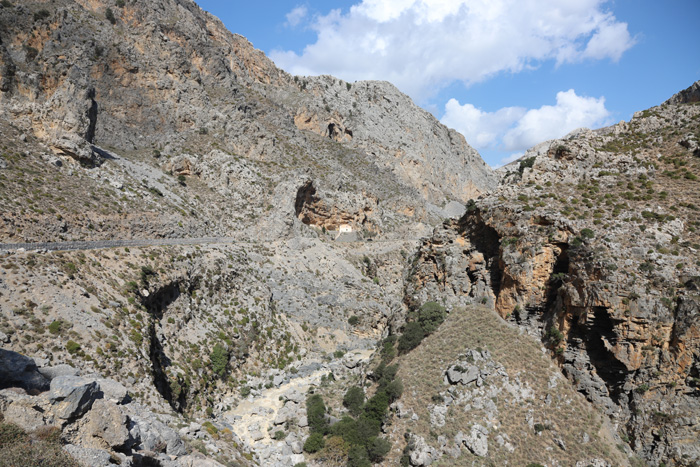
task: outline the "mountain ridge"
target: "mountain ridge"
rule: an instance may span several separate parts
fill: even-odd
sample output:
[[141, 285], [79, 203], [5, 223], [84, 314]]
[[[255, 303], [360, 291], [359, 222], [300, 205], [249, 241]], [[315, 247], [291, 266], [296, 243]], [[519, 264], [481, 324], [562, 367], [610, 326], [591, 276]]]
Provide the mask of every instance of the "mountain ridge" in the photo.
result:
[[[584, 130], [533, 147], [517, 162], [494, 173], [467, 142], [386, 82], [346, 82], [330, 76], [294, 77], [279, 69], [248, 42], [188, 0], [165, 1], [39, 0], [0, 6], [0, 132], [4, 141], [0, 161], [0, 242], [93, 241], [227, 237], [230, 243], [123, 246], [96, 250], [3, 252], [0, 256], [0, 363], [11, 362], [23, 378], [1, 378], [0, 410], [5, 420], [38, 437], [45, 426], [58, 431], [58, 446], [84, 465], [146, 462], [162, 465], [341, 465], [371, 457], [381, 463], [409, 462], [413, 466], [458, 462], [484, 466], [494, 462], [593, 465], [688, 464], [699, 461], [698, 414], [697, 260], [699, 107], [692, 102], [699, 83], [626, 122], [595, 131]], [[317, 435], [307, 394], [322, 396], [329, 425], [358, 428], [361, 419], [344, 404], [343, 392], [357, 386], [368, 400], [363, 413], [380, 417], [367, 446], [332, 430]], [[431, 301], [444, 306], [445, 317], [413, 351], [399, 347]], [[62, 396], [70, 387], [90, 402], [67, 410]], [[564, 426], [572, 403], [588, 415], [582, 425]], [[431, 378], [422, 380], [415, 362], [429, 360]], [[320, 437], [327, 446], [315, 453], [305, 442]], [[507, 345], [511, 340], [531, 349], [523, 356]], [[467, 404], [484, 416], [462, 416]], [[508, 406], [520, 410], [510, 424]]]

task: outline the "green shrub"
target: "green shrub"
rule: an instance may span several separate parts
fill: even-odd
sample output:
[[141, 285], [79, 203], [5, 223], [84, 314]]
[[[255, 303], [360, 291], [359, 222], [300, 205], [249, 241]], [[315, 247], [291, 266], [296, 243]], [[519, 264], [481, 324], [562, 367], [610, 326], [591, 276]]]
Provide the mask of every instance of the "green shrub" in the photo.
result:
[[564, 336], [555, 326], [551, 326], [549, 330], [547, 332], [545, 337], [548, 339], [551, 344], [551, 345], [555, 346], [559, 345], [564, 338]]
[[396, 356], [396, 350], [394, 346], [398, 338], [394, 335], [388, 337], [382, 341], [381, 355], [383, 360], [389, 362]]
[[65, 322], [59, 319], [60, 320], [53, 321], [48, 327], [49, 332], [54, 335], [58, 335], [59, 334], [64, 330], [65, 326]]
[[325, 445], [325, 441], [322, 433], [318, 432], [313, 432], [306, 441], [303, 446], [303, 450], [308, 453], [314, 453], [320, 451]]
[[346, 415], [338, 422], [333, 425], [330, 429], [331, 435], [341, 436], [344, 440], [350, 444], [354, 444], [363, 443], [358, 433], [357, 421], [351, 417]]
[[219, 430], [209, 421], [205, 421], [202, 425], [205, 429], [210, 435], [215, 435]]
[[273, 438], [279, 441], [285, 439], [286, 435], [284, 431], [280, 430], [275, 431]]
[[326, 407], [322, 397], [317, 394], [307, 397], [307, 417], [309, 428], [312, 433], [320, 433], [322, 436], [328, 432], [328, 422], [325, 417], [326, 411]]
[[350, 325], [354, 326], [358, 324], [360, 320], [358, 316], [352, 315], [354, 316], [349, 317], [348, 322]]
[[440, 324], [445, 320], [446, 315], [446, 311], [444, 307], [438, 303], [433, 301], [434, 302], [428, 302], [421, 306], [418, 312], [418, 321], [426, 335], [430, 334], [435, 331]]
[[520, 174], [522, 174], [526, 168], [532, 168], [537, 157], [533, 156], [531, 157], [520, 161], [519, 168], [518, 170]]
[[116, 23], [116, 19], [115, 17], [112, 9], [108, 7], [105, 12], [105, 16], [108, 21], [113, 25]]
[[240, 389], [240, 393], [242, 397], [247, 397], [249, 396], [251, 392], [251, 388], [248, 386], [242, 386]]
[[581, 230], [581, 237], [585, 239], [590, 239], [594, 237], [596, 235], [595, 234], [592, 229], [587, 228], [585, 228]]
[[385, 439], [381, 438], [373, 438], [369, 443], [367, 447], [367, 453], [370, 460], [375, 463], [379, 463], [383, 461], [386, 454], [388, 454], [391, 449], [391, 443]]
[[149, 282], [150, 278], [158, 274], [157, 273], [151, 266], [145, 265], [147, 266], [142, 266], [140, 270], [140, 281], [144, 288], [148, 287]]
[[391, 402], [395, 401], [395, 400], [399, 399], [403, 392], [403, 385], [400, 379], [395, 379], [386, 385], [384, 389]]
[[356, 386], [351, 386], [347, 391], [343, 399], [343, 406], [347, 408], [350, 413], [354, 416], [358, 416], [362, 412], [362, 408], [364, 404], [365, 398], [364, 391], [360, 387]]
[[371, 398], [367, 402], [364, 408], [364, 415], [370, 420], [375, 420], [381, 424], [386, 414], [389, 404], [389, 395], [384, 391], [379, 391]]
[[75, 354], [80, 351], [81, 347], [78, 343], [72, 340], [69, 340], [66, 344], [66, 350], [71, 354]]
[[419, 323], [415, 322], [408, 322], [404, 328], [403, 332], [398, 341], [398, 350], [400, 354], [404, 354], [417, 347], [421, 342], [425, 335], [423, 330]]
[[40, 21], [47, 18], [51, 16], [50, 12], [46, 9], [42, 9], [38, 11], [33, 14], [34, 21]]
[[367, 449], [362, 445], [353, 445], [350, 449], [348, 455], [348, 460], [347, 467], [371, 467], [372, 465], [368, 457], [367, 453]]
[[210, 354], [210, 359], [212, 363], [212, 370], [217, 376], [221, 377], [225, 374], [226, 368], [228, 364], [229, 358], [229, 353], [221, 344], [217, 343], [212, 350]]

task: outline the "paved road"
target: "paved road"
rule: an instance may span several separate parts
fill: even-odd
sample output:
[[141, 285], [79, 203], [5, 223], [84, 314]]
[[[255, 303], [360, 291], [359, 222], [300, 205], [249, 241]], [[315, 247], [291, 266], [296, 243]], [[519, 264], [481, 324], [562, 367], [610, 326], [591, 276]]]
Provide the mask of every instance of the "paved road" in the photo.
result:
[[[121, 247], [132, 247], [178, 245], [217, 244], [228, 244], [249, 245], [256, 242], [238, 240], [232, 237], [202, 237], [200, 238], [179, 238], [112, 240], [92, 241], [41, 242], [31, 243], [0, 243], [0, 251], [18, 250], [23, 249], [28, 251], [37, 250], [59, 251], [78, 250], [86, 250]], [[417, 239], [395, 239], [391, 240], [357, 241], [347, 241], [337, 240], [336, 242], [340, 244], [351, 244], [349, 245], [380, 243], [390, 243], [394, 244], [409, 241], [414, 241]]]
[[127, 247], [158, 246], [165, 245], [182, 245], [205, 244], [230, 243], [243, 243], [231, 237], [204, 237], [200, 238], [186, 238], [144, 239], [116, 240], [90, 241], [46, 242], [32, 243], [16, 243], [8, 244], [0, 243], [0, 250], [17, 250], [21, 249], [30, 250], [48, 250], [55, 251], [100, 249], [104, 248]]

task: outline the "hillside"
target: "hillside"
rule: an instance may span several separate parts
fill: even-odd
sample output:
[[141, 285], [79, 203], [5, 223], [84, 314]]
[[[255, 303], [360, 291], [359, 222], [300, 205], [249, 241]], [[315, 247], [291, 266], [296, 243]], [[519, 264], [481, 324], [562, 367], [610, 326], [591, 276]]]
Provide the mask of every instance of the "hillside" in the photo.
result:
[[697, 142], [700, 138], [700, 108], [694, 101], [682, 98], [697, 88], [697, 84], [663, 104], [636, 114], [631, 121], [595, 131], [583, 130], [563, 139], [543, 143], [528, 151], [520, 161], [504, 169], [500, 189], [470, 205], [462, 218], [447, 221], [422, 243], [408, 281], [407, 295], [414, 304], [436, 299], [449, 304], [489, 303], [502, 318], [523, 328], [543, 342], [575, 388], [619, 424], [620, 435], [639, 456], [653, 463], [692, 466], [700, 454], [697, 438], [699, 347], [697, 323], [700, 237], [698, 233], [700, 198], [698, 194], [700, 162]]
[[[496, 172], [459, 136], [386, 82], [345, 82], [333, 77], [292, 77], [190, 0], [34, 0], [0, 3], [0, 399], [0, 465], [18, 465], [24, 455], [52, 457], [53, 465], [367, 465], [528, 465], [691, 465], [700, 461], [698, 437], [700, 349], [697, 325], [700, 109], [696, 85], [626, 122], [596, 131], [585, 130], [533, 147], [521, 160]], [[403, 349], [424, 306], [433, 301], [443, 305], [419, 346]], [[79, 242], [62, 251], [13, 247], [18, 242]], [[343, 397], [351, 387], [356, 400], [350, 409]], [[112, 246], [122, 240], [138, 240], [138, 246]]]

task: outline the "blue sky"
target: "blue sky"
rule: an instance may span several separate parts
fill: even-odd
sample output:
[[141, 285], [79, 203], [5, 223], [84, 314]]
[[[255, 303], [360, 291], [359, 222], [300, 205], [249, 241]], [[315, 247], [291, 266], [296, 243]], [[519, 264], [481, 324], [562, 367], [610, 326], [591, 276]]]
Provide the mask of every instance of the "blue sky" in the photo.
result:
[[331, 74], [350, 82], [361, 79], [384, 79], [392, 82], [447, 125], [460, 131], [492, 167], [521, 155], [529, 147], [543, 140], [559, 137], [580, 126], [595, 128], [630, 119], [632, 113], [658, 104], [700, 78], [700, 0], [395, 0], [234, 2], [223, 0], [198, 0], [199, 6], [220, 18], [231, 31], [243, 35], [289, 73], [309, 75]]

